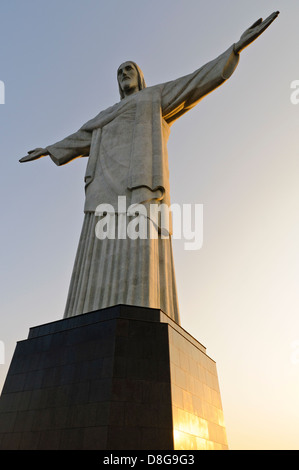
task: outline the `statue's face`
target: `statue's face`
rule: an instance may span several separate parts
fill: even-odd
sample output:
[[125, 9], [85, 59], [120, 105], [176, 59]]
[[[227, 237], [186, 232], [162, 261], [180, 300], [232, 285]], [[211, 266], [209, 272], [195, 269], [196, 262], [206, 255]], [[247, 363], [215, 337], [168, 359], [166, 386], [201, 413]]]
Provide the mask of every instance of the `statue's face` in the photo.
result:
[[129, 61], [124, 63], [119, 66], [117, 74], [119, 84], [125, 95], [127, 95], [138, 92], [139, 91], [138, 76], [137, 70], [136, 69], [133, 64], [132, 65]]

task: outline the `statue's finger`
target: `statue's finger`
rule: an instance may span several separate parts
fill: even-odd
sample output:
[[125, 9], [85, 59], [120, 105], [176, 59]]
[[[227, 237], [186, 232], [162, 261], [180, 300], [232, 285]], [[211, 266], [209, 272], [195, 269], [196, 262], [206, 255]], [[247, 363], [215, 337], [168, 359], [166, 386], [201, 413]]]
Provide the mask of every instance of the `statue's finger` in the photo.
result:
[[249, 29], [250, 29], [254, 28], [262, 23], [263, 19], [261, 18], [259, 19], [254, 23], [251, 25]]
[[33, 158], [26, 156], [22, 158], [18, 161], [21, 162], [26, 162], [31, 160]]
[[267, 27], [276, 19], [279, 14], [279, 11], [278, 11], [276, 12], [275, 12], [270, 15], [263, 21], [262, 25]]
[[281, 13], [279, 11], [275, 11], [277, 12], [274, 12], [265, 19], [265, 21], [267, 21], [271, 19], [271, 18], [274, 19]]
[[28, 153], [29, 154], [36, 152], [43, 152], [44, 150], [43, 148], [39, 147], [40, 148], [36, 148], [32, 150], [29, 150]]
[[42, 155], [42, 153], [40, 152], [34, 152], [34, 151], [32, 152], [26, 156], [20, 159], [19, 162], [23, 162], [32, 161], [37, 159], [41, 157]]

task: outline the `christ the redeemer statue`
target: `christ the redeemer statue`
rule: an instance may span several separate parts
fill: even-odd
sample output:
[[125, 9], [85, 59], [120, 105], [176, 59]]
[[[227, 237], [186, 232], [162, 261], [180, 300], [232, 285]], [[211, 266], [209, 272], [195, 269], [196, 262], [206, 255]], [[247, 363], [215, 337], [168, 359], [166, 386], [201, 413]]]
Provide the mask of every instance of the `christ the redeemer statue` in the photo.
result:
[[[262, 34], [280, 13], [276, 11], [265, 20], [260, 19], [247, 29], [240, 39], [221, 55], [194, 72], [176, 80], [150, 87], [146, 87], [142, 72], [134, 62], [124, 62], [118, 69], [117, 76], [121, 98], [120, 102], [101, 112], [93, 119], [82, 126], [78, 131], [55, 144], [30, 151], [20, 162], [31, 161], [47, 155], [58, 165], [63, 165], [79, 157], [88, 157], [85, 179], [86, 198], [84, 210], [85, 214], [83, 226], [73, 270], [64, 317], [68, 317], [120, 304], [133, 305], [160, 309], [180, 324], [172, 250], [171, 236], [164, 238], [160, 236], [133, 239], [121, 237], [98, 239], [95, 231], [98, 218], [96, 210], [99, 205], [104, 203], [115, 209], [117, 226], [123, 214], [118, 211], [118, 196], [125, 196], [126, 208], [134, 204], [165, 204], [170, 205], [167, 141], [172, 123], [195, 106], [203, 97], [220, 86], [232, 75], [238, 63], [240, 52]], [[148, 228], [154, 222], [147, 216]]]

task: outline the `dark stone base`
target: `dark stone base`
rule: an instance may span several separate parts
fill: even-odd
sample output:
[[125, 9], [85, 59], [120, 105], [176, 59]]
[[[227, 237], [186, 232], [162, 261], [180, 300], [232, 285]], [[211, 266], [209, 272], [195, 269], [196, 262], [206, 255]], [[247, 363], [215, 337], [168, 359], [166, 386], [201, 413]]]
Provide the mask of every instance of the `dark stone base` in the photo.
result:
[[227, 449], [227, 443], [215, 362], [206, 355], [204, 347], [160, 310], [121, 305], [31, 328], [27, 340], [18, 342], [0, 398], [0, 450], [93, 449], [120, 450]]

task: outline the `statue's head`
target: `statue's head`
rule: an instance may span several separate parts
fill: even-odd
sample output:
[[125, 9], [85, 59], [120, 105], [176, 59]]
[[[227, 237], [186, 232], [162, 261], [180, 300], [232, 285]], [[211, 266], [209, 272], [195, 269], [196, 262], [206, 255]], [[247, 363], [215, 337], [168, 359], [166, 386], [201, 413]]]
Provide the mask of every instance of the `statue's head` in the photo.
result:
[[137, 92], [145, 88], [146, 86], [143, 73], [139, 67], [135, 62], [131, 61], [123, 62], [119, 67], [117, 71], [117, 77], [119, 88], [120, 96], [122, 100], [124, 97]]

